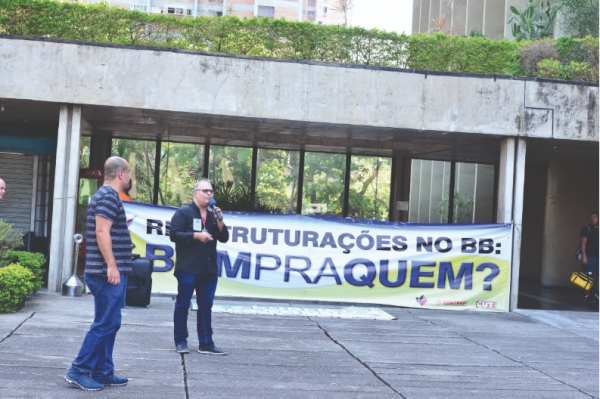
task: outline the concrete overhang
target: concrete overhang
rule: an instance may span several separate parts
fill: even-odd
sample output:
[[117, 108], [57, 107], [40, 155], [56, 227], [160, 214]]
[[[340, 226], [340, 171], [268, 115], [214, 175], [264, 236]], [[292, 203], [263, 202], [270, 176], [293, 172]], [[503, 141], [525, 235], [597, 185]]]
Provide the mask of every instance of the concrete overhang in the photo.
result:
[[418, 158], [493, 163], [497, 162], [501, 137], [531, 137], [528, 156], [536, 154], [541, 159], [557, 156], [588, 155], [598, 157], [598, 86], [590, 84], [396, 70], [388, 68], [257, 58], [140, 47], [132, 47], [8, 36], [0, 38], [0, 102], [5, 104], [5, 112], [0, 112], [0, 135], [17, 126], [55, 131], [58, 121], [58, 104], [70, 103], [83, 105], [84, 134], [141, 139], [281, 148], [355, 153], [386, 156], [396, 154]]

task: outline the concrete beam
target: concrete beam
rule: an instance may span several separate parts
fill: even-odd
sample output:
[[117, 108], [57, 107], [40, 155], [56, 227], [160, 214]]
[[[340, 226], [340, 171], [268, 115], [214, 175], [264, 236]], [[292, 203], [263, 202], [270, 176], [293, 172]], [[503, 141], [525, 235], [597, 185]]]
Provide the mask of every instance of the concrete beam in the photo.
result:
[[[598, 140], [598, 108], [589, 104], [598, 97], [598, 86], [566, 83], [543, 84], [535, 82], [492, 76], [464, 76], [436, 73], [405, 71], [389, 68], [269, 59], [201, 53], [170, 49], [136, 48], [98, 44], [92, 45], [6, 37], [0, 39], [0, 58], [4, 60], [0, 68], [0, 92], [4, 98], [113, 107], [278, 120], [392, 128], [511, 137], [524, 136], [578, 140]], [[552, 111], [531, 111], [545, 96], [552, 102]], [[174, 78], [162, 79], [166, 70]], [[579, 126], [577, 131], [571, 133], [570, 125]], [[534, 91], [526, 96], [526, 86]], [[559, 114], [571, 119], [556, 119]], [[537, 97], [537, 86], [542, 90]], [[590, 133], [581, 136], [578, 131]]]

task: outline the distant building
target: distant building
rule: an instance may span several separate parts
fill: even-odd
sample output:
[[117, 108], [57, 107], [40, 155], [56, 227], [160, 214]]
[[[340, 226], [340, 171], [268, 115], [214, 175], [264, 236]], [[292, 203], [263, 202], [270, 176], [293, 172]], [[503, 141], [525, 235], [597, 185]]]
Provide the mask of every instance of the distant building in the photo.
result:
[[[341, 25], [345, 23], [344, 13], [335, 9], [335, 0], [297, 0], [293, 1], [277, 0], [177, 0], [173, 1], [165, 0], [120, 0], [109, 4], [120, 7], [154, 14], [167, 14], [185, 17], [234, 15], [240, 18], [251, 18], [255, 16], [260, 16], [274, 18], [282, 18], [292, 21], [305, 21], [320, 24], [330, 24]], [[349, 25], [351, 20], [351, 10], [347, 15]]]

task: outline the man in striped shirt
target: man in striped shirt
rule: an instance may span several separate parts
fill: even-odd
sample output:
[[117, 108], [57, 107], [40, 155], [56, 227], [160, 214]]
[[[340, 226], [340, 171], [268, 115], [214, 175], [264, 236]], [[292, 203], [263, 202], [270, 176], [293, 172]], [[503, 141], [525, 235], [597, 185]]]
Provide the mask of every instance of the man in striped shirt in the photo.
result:
[[85, 337], [78, 355], [72, 364], [65, 378], [68, 383], [81, 389], [89, 391], [102, 390], [104, 386], [125, 386], [129, 379], [114, 375], [114, 366], [112, 356], [116, 334], [121, 324], [121, 309], [124, 299], [126, 284], [126, 276], [132, 272], [132, 242], [127, 226], [126, 215], [119, 194], [130, 182], [130, 167], [125, 159], [118, 157], [109, 157], [104, 166], [104, 184], [91, 199], [87, 214], [86, 237], [86, 261], [84, 279], [88, 288], [94, 296], [95, 310], [94, 321]]

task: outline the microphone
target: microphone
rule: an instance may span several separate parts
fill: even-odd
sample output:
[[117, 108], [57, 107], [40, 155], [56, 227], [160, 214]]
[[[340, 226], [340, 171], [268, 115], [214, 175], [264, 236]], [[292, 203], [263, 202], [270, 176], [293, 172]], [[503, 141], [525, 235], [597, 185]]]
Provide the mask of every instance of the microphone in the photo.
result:
[[209, 207], [215, 214], [219, 220], [221, 220], [223, 219], [222, 215], [218, 212], [216, 212], [215, 208], [217, 204], [216, 200], [213, 199], [215, 198], [211, 198], [208, 203]]

